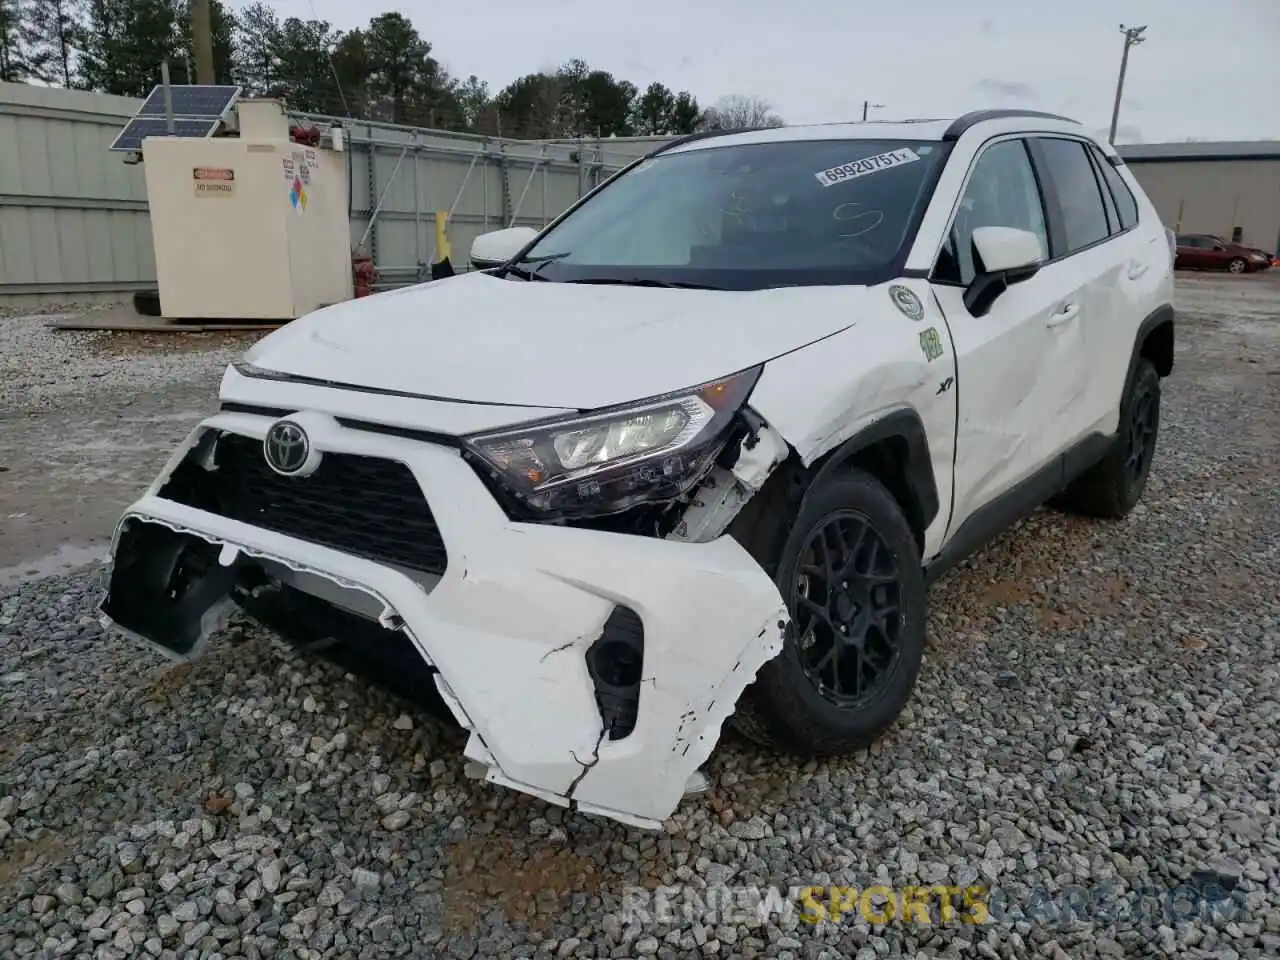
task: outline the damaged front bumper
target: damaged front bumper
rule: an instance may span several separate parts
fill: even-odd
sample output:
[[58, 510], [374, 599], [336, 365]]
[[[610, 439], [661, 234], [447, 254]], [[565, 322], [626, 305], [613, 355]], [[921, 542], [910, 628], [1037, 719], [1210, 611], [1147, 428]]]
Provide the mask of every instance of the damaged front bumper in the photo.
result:
[[[198, 426], [147, 493], [127, 510], [113, 537], [110, 582], [102, 610], [116, 627], [180, 660], [195, 658], [235, 607], [230, 592], [248, 568], [406, 636], [434, 673], [440, 695], [469, 736], [464, 755], [486, 767], [486, 780], [643, 828], [657, 828], [675, 809], [691, 776], [712, 752], [724, 721], [757, 670], [780, 650], [787, 613], [775, 584], [739, 544], [728, 536], [697, 543], [510, 521], [458, 450], [420, 440], [351, 428], [326, 415], [309, 416], [306, 429], [321, 458], [347, 459], [357, 471], [376, 463], [404, 468], [412, 496], [424, 499], [442, 548], [439, 572], [414, 568], [391, 556], [320, 545], [360, 503], [301, 502], [319, 533], [306, 539], [222, 512], [192, 493], [191, 471], [214, 465], [209, 440], [229, 436], [258, 450], [273, 419], [244, 413], [220, 413]], [[406, 519], [402, 530], [380, 530], [384, 554], [423, 539], [422, 529]], [[361, 491], [381, 509], [400, 517], [411, 507], [381, 488]], [[374, 485], [355, 472], [344, 482]]]

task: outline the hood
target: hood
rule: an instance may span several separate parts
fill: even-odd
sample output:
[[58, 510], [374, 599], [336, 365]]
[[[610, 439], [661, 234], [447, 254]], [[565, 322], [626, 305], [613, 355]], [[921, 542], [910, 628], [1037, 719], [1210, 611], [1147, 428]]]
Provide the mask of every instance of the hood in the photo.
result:
[[588, 409], [635, 401], [706, 382], [779, 356], [844, 329], [856, 320], [866, 287], [795, 287], [756, 291], [712, 291], [511, 280], [473, 273], [336, 304], [295, 320], [257, 343], [244, 357], [253, 364], [286, 374], [446, 399], [495, 404]]

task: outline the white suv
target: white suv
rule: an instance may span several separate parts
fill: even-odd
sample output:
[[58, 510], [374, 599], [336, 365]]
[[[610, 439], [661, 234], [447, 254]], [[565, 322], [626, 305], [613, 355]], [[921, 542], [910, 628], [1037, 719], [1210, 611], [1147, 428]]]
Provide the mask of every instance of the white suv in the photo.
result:
[[196, 429], [117, 528], [104, 612], [118, 627], [182, 660], [196, 655], [236, 605], [353, 666], [390, 663], [393, 678], [425, 677], [470, 736], [464, 753], [489, 781], [639, 826], [657, 827], [675, 808], [730, 717], [752, 738], [823, 756], [863, 746], [898, 717], [914, 685], [925, 644], [926, 583], [1046, 500], [1107, 518], [1126, 514], [1142, 496], [1156, 441], [1161, 383], [1173, 364], [1172, 237], [1116, 153], [1064, 117], [993, 110], [948, 121], [842, 124], [687, 137], [624, 169], [543, 230], [508, 229], [476, 239], [472, 260], [489, 269], [324, 308], [264, 338], [224, 374], [220, 410]]

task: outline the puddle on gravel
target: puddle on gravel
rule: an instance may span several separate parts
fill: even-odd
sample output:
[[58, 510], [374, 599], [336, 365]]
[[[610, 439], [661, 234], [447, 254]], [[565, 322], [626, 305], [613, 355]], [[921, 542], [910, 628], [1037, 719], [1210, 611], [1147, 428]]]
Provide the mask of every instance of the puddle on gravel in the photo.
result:
[[52, 553], [36, 558], [26, 560], [8, 567], [0, 567], [0, 590], [24, 582], [67, 573], [81, 567], [105, 563], [108, 558], [108, 549], [104, 546], [86, 546], [65, 543]]

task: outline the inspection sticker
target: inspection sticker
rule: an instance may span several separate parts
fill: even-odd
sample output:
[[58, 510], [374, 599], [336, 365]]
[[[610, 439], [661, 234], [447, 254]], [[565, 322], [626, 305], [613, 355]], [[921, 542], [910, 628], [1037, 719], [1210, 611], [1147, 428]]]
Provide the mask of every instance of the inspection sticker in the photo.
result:
[[919, 155], [909, 148], [901, 148], [844, 164], [814, 174], [823, 187], [829, 186], [876, 172], [920, 160]]

